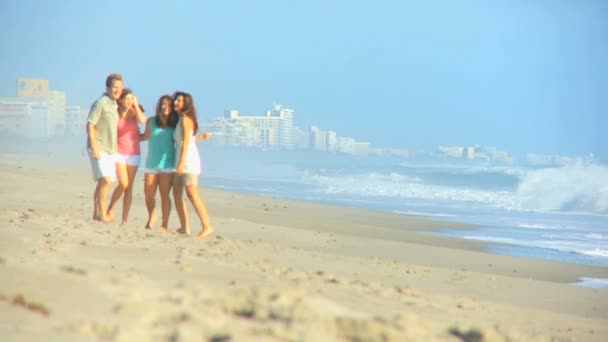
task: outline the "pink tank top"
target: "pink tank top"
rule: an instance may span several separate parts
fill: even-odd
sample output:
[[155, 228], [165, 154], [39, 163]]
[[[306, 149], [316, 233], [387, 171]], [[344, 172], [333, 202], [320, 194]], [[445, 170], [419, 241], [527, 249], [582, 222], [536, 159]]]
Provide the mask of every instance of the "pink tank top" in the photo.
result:
[[140, 155], [139, 133], [139, 129], [136, 117], [132, 116], [127, 119], [119, 119], [117, 127], [117, 149], [118, 153], [125, 155]]

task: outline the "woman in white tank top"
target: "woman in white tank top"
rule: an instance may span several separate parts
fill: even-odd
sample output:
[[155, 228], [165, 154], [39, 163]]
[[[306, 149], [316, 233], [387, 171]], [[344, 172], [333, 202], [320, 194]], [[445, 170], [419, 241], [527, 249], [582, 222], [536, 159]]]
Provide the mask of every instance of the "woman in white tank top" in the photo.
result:
[[[179, 120], [176, 128], [174, 134], [176, 145], [176, 174], [175, 172], [173, 191], [176, 208], [180, 221], [181, 227], [178, 232], [184, 234], [190, 235], [190, 228], [187, 221], [187, 215], [185, 201], [183, 197], [183, 190], [186, 189], [187, 196], [191, 202], [196, 212], [202, 227], [200, 232], [196, 237], [203, 238], [213, 233], [213, 229], [209, 221], [207, 210], [198, 192], [197, 180], [201, 170], [200, 156], [196, 144], [196, 132], [198, 128], [196, 113], [193, 100], [190, 94], [183, 92], [177, 92], [173, 95], [174, 107], [175, 111], [179, 114]], [[203, 134], [203, 139], [207, 139], [210, 136]]]

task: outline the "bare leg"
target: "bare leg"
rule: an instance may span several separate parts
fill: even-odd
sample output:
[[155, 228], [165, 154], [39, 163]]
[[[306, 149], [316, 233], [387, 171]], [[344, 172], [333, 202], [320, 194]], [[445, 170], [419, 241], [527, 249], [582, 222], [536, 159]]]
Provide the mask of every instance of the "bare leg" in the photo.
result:
[[94, 207], [93, 220], [101, 220], [101, 216], [99, 210], [98, 211], [99, 205], [98, 207], [99, 193], [100, 184], [99, 180], [96, 184], [96, 187], [94, 193]]
[[138, 166], [127, 165], [126, 168], [128, 180], [127, 186], [125, 188], [123, 203], [122, 224], [126, 224], [130, 208], [132, 201], [132, 196], [133, 182], [138, 169]]
[[173, 188], [173, 194], [175, 202], [176, 209], [180, 222], [181, 228], [176, 231], [182, 234], [190, 234], [190, 230], [188, 225], [185, 199], [183, 197], [184, 184], [175, 185], [174, 183]]
[[[159, 178], [157, 174], [145, 173], [144, 178], [144, 186], [145, 200], [149, 216], [149, 218], [146, 224], [145, 228], [151, 229], [154, 224], [156, 219], [155, 204], [155, 197], [156, 191], [158, 187], [159, 182]], [[161, 200], [162, 198], [162, 191], [161, 193]]]
[[107, 195], [110, 181], [109, 177], [101, 177], [98, 181], [98, 186], [99, 190], [98, 193], [97, 206], [97, 210], [100, 214], [100, 220], [104, 222], [110, 222], [111, 220], [106, 214], [104, 207], [107, 199]]
[[162, 231], [167, 231], [168, 223], [171, 209], [171, 205], [170, 192], [173, 182], [173, 173], [159, 173], [158, 178], [159, 187], [160, 191], [161, 202], [162, 214], [162, 221], [160, 229]]
[[128, 185], [128, 179], [127, 168], [125, 163], [116, 163], [116, 174], [118, 179], [118, 183], [112, 194], [111, 198], [110, 203], [107, 209], [107, 217], [112, 221], [114, 217], [113, 210], [114, 206], [118, 201], [123, 194], [125, 190]]
[[197, 237], [201, 239], [213, 233], [213, 228], [210, 223], [206, 207], [199, 195], [198, 189], [197, 185], [186, 185], [186, 191], [187, 195], [195, 210], [199, 218], [202, 228], [200, 232]]

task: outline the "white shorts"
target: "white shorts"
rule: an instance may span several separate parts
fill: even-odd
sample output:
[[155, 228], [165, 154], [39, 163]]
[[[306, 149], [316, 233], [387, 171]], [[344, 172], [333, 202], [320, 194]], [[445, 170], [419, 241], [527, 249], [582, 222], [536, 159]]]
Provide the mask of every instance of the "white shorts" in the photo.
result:
[[174, 173], [176, 169], [172, 168], [145, 168], [144, 173], [152, 174], [165, 173]]
[[128, 155], [120, 154], [121, 153], [117, 154], [117, 163], [123, 163], [130, 166], [140, 166], [140, 162], [141, 160], [140, 155]]
[[91, 163], [93, 174], [93, 179], [96, 181], [103, 177], [108, 177], [112, 181], [116, 181], [116, 164], [117, 154], [110, 154], [103, 152], [100, 153], [100, 160], [94, 159], [89, 150], [89, 155]]

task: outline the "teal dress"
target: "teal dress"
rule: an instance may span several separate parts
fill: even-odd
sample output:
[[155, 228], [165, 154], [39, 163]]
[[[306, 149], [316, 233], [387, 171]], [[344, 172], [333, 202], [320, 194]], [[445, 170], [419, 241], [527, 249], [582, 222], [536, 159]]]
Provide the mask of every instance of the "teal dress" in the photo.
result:
[[174, 169], [175, 165], [175, 146], [174, 135], [175, 127], [160, 128], [156, 123], [156, 121], [153, 117], [150, 121], [150, 135], [148, 145], [148, 152], [145, 164], [145, 167], [149, 169]]

